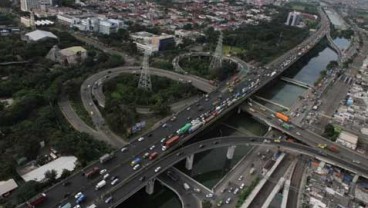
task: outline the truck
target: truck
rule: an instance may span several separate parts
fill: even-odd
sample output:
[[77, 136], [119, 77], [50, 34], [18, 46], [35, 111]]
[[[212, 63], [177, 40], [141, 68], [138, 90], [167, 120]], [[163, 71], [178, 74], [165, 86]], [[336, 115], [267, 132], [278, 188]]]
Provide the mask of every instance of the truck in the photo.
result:
[[85, 173], [84, 175], [88, 178], [92, 178], [94, 176], [99, 172], [100, 168], [99, 167], [95, 167]]
[[82, 193], [76, 200], [76, 203], [79, 204], [85, 201], [86, 200], [86, 196]]
[[149, 155], [149, 160], [154, 160], [156, 157], [157, 159], [158, 153], [156, 152], [154, 152]]
[[131, 161], [130, 165], [132, 166], [136, 166], [135, 165], [140, 163], [142, 160], [140, 157], [136, 157], [133, 161]]
[[338, 148], [334, 145], [330, 145], [329, 147], [328, 145], [328, 150], [332, 152], [336, 152], [335, 153], [339, 152]]
[[101, 159], [99, 159], [101, 164], [102, 164], [110, 160], [114, 157], [114, 154], [112, 153], [109, 154], [109, 153], [105, 154], [104, 155], [99, 158]]
[[188, 123], [186, 124], [178, 130], [177, 131], [176, 133], [179, 135], [181, 135], [187, 133], [190, 128], [191, 128], [192, 124], [190, 123]]
[[289, 130], [293, 127], [292, 126], [286, 123], [282, 123], [281, 125], [284, 129]]
[[172, 137], [171, 138], [164, 142], [163, 149], [165, 149], [165, 150], [169, 148], [178, 142], [180, 137], [177, 135]]
[[28, 208], [33, 208], [37, 207], [37, 206], [42, 204], [47, 198], [46, 194], [44, 193], [42, 193], [34, 199], [30, 201], [29, 201], [26, 203]]
[[98, 190], [105, 186], [106, 185], [106, 181], [104, 180], [103, 180], [98, 183], [97, 184], [95, 188], [97, 190]]
[[192, 125], [192, 127], [187, 131], [190, 133], [192, 133], [200, 128], [203, 124], [202, 122], [199, 122]]
[[286, 115], [282, 113], [278, 112], [277, 113], [276, 111], [275, 116], [285, 122], [288, 122], [289, 121], [289, 117]]
[[66, 203], [66, 204], [60, 207], [61, 208], [72, 208], [72, 207], [71, 203]]

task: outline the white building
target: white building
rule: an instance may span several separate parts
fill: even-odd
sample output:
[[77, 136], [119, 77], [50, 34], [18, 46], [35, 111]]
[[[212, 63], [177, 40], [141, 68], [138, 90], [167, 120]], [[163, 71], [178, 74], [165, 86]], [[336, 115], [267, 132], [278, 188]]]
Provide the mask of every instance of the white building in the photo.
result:
[[25, 37], [28, 42], [35, 42], [50, 38], [57, 39], [59, 38], [52, 33], [47, 31], [39, 30], [35, 30], [35, 31], [25, 34]]
[[77, 159], [76, 157], [72, 156], [63, 156], [65, 157], [60, 157], [57, 159], [51, 162], [37, 168], [25, 174], [21, 175], [25, 182], [29, 181], [34, 180], [39, 182], [44, 180], [45, 178], [45, 173], [48, 171], [55, 170], [57, 174], [56, 178], [59, 178], [61, 175], [63, 170], [65, 169], [71, 171], [73, 171], [76, 165]]
[[338, 143], [354, 150], [356, 149], [358, 141], [358, 136], [348, 132], [344, 131], [342, 131], [336, 141], [336, 143]]
[[39, 6], [40, 5], [38, 0], [20, 0], [20, 4], [22, 12], [23, 11], [30, 11], [35, 8], [38, 8]]
[[17, 183], [13, 180], [15, 179], [10, 179], [6, 181], [0, 181], [0, 198], [3, 197], [18, 187]]

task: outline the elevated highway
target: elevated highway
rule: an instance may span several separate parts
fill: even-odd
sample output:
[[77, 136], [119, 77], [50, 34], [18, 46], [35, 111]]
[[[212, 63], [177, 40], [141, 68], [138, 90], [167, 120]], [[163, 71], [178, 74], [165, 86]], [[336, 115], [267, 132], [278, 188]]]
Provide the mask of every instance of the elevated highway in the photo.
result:
[[[232, 146], [235, 145], [248, 145], [280, 146], [282, 150], [289, 150], [298, 152], [300, 154], [304, 154], [346, 169], [363, 176], [368, 177], [368, 166], [359, 164], [351, 163], [350, 160], [340, 154], [336, 154], [328, 152], [322, 155], [318, 148], [310, 147], [294, 143], [284, 142], [274, 142], [274, 141], [258, 137], [222, 137], [220, 138], [211, 139], [199, 142], [186, 146], [167, 155], [144, 167], [143, 170], [128, 178], [118, 186], [107, 192], [103, 195], [111, 195], [118, 201], [115, 201], [114, 205], [118, 205], [146, 185], [145, 182], [140, 181], [139, 178], [144, 177], [148, 180], [155, 178], [159, 174], [180, 161], [191, 155], [211, 149], [215, 148]], [[107, 206], [104, 204], [96, 202], [98, 203], [98, 207], [116, 207], [114, 206]], [[158, 167], [161, 167], [161, 170], [157, 172], [154, 170]]]
[[[119, 151], [115, 153], [116, 157], [109, 163], [105, 164], [93, 163], [90, 167], [95, 166], [108, 169], [112, 174], [117, 175], [126, 180], [122, 182], [121, 191], [115, 191], [121, 186], [113, 187], [107, 187], [103, 190], [96, 192], [94, 188], [98, 180], [88, 180], [80, 174], [76, 174], [65, 180], [72, 182], [73, 185], [66, 190], [60, 183], [46, 191], [49, 198], [44, 205], [39, 207], [56, 207], [67, 202], [75, 203], [73, 197], [62, 197], [67, 190], [71, 193], [84, 192], [88, 197], [87, 203], [94, 201], [102, 207], [108, 207], [103, 202], [104, 196], [109, 193], [114, 193], [120, 198], [120, 194], [124, 195], [121, 199], [125, 199], [134, 193], [138, 186], [133, 190], [128, 180], [151, 172], [155, 163], [145, 160], [142, 163], [143, 168], [135, 172], [129, 164], [133, 157], [140, 156], [146, 152], [158, 151], [159, 155], [159, 159], [164, 158], [174, 147], [167, 151], [161, 149], [161, 140], [174, 132], [192, 119], [199, 118], [200, 113], [206, 120], [211, 115], [215, 115], [209, 122], [193, 133], [183, 136], [176, 148], [209, 126], [229, 112], [233, 110], [255, 92], [266, 85], [276, 77], [280, 76], [286, 69], [306, 53], [324, 37], [329, 30], [323, 11], [322, 14], [322, 27], [303, 42], [283, 56], [274, 63], [273, 68], [269, 70], [260, 70], [253, 74], [248, 74], [247, 80], [243, 80], [234, 87], [234, 92], [215, 90], [207, 96], [200, 99], [196, 104], [191, 106], [190, 110], [185, 110], [178, 113], [173, 121], [168, 122], [169, 128], [160, 127], [151, 131], [151, 133], [144, 136], [144, 141], [133, 140], [128, 147], [129, 151], [122, 153]], [[88, 112], [93, 111], [93, 120], [99, 131], [108, 131], [104, 126], [104, 121], [95, 105], [90, 105], [87, 100], [92, 100], [92, 92], [91, 87], [96, 80], [90, 77], [81, 88], [81, 95], [88, 97], [82, 101]], [[202, 112], [199, 112], [197, 106], [203, 107]], [[112, 135], [110, 138], [121, 139]], [[216, 110], [221, 104], [222, 109]], [[299, 52], [301, 48], [307, 49]], [[128, 195], [124, 190], [129, 190]]]

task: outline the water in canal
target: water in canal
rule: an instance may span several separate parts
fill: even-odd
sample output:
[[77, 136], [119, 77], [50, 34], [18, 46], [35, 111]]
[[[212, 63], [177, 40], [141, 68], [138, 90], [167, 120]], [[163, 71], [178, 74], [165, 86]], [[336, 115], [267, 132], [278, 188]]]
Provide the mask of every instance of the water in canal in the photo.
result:
[[[337, 54], [330, 48], [326, 46], [319, 51], [317, 51], [315, 56], [311, 58], [300, 67], [294, 68], [290, 71], [285, 74], [286, 77], [294, 79], [305, 83], [313, 86], [315, 82], [320, 76], [321, 71], [326, 69], [326, 67], [330, 61], [337, 60]], [[265, 88], [258, 93], [257, 95], [273, 102], [278, 103], [286, 107], [290, 107], [307, 89], [280, 80], [270, 88]], [[342, 38], [337, 38], [333, 41], [341, 48], [347, 48], [351, 42], [348, 39]], [[269, 103], [265, 103], [266, 106], [279, 111], [280, 108], [274, 105]]]
[[[244, 146], [240, 146], [236, 148], [233, 160], [229, 161], [226, 158], [226, 148], [220, 148], [211, 150], [195, 155], [195, 157], [192, 171], [186, 171], [184, 167], [184, 161], [180, 162], [176, 167], [192, 176], [195, 179], [202, 183], [207, 187], [211, 188], [249, 151], [249, 147]], [[135, 208], [139, 207], [150, 208], [180, 208], [181, 204], [178, 198], [175, 194], [168, 189], [156, 183], [154, 195], [148, 196], [143, 189], [117, 208]], [[254, 120], [242, 112], [241, 114], [235, 114], [221, 123], [204, 137], [214, 137], [224, 135], [236, 135], [241, 131], [243, 135], [262, 135], [266, 132], [267, 128]], [[324, 70], [329, 62], [337, 59], [336, 53], [331, 49], [326, 46], [317, 52], [315, 56], [310, 58], [305, 64], [300, 67], [292, 69], [286, 76], [312, 85], [319, 77], [321, 71]], [[272, 88], [265, 89], [259, 92], [258, 95], [265, 98], [289, 107], [295, 102], [299, 95], [303, 94], [306, 89], [279, 80], [274, 84]], [[349, 40], [338, 38], [334, 40], [339, 47], [346, 48], [349, 44]]]

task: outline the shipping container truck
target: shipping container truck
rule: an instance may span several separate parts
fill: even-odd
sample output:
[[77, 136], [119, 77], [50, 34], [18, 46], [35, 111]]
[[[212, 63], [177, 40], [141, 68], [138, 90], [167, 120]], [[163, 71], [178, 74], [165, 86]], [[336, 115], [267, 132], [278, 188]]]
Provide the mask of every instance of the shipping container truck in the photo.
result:
[[26, 203], [28, 208], [36, 208], [37, 206], [42, 204], [47, 198], [46, 194], [45, 193], [41, 193], [38, 197]]
[[200, 128], [203, 124], [202, 122], [198, 122], [200, 123], [193, 124], [193, 126], [187, 131], [190, 133], [192, 133]]
[[285, 122], [288, 122], [289, 121], [289, 117], [286, 115], [282, 113], [278, 112], [277, 113], [276, 111], [275, 116]]
[[140, 157], [138, 157], [134, 159], [130, 164], [131, 166], [135, 166], [135, 165], [140, 163], [142, 160]]
[[100, 159], [99, 159], [101, 164], [102, 164], [110, 160], [114, 157], [114, 154], [112, 153], [108, 154], [108, 153], [100, 157]]
[[97, 190], [98, 190], [105, 186], [106, 185], [106, 181], [104, 180], [103, 180], [98, 183], [97, 184], [95, 188]]
[[91, 178], [97, 174], [99, 172], [100, 168], [99, 167], [95, 167], [86, 173], [85, 172], [85, 176], [88, 178]]
[[180, 137], [177, 135], [172, 137], [166, 141], [165, 142], [163, 146], [163, 150], [165, 150], [169, 148], [178, 142]]
[[180, 135], [187, 133], [190, 128], [191, 128], [192, 124], [190, 123], [185, 124], [181, 129], [180, 127], [179, 131], [178, 129], [176, 133]]

